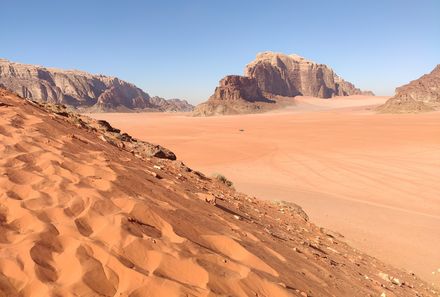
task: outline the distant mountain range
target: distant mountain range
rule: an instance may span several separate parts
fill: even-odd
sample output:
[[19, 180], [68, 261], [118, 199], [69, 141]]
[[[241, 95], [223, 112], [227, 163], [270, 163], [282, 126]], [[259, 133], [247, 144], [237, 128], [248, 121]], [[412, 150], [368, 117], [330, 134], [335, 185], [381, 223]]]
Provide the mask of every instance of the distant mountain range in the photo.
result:
[[25, 98], [37, 101], [41, 101], [51, 103], [63, 104], [77, 109], [91, 111], [133, 111], [137, 110], [150, 111], [191, 111], [194, 107], [185, 100], [177, 99], [166, 100], [160, 97], [152, 97], [141, 89], [132, 84], [115, 77], [111, 77], [103, 75], [95, 75], [83, 71], [58, 69], [12, 62], [4, 59], [0, 59], [0, 86], [1, 86]]

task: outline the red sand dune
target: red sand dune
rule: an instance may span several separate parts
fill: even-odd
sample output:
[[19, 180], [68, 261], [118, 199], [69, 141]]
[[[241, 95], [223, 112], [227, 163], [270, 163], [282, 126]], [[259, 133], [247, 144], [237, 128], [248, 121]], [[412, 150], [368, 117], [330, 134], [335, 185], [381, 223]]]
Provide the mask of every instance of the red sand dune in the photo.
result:
[[413, 271], [436, 285], [440, 285], [440, 272], [432, 273], [440, 267], [440, 113], [428, 113], [403, 115], [375, 114], [371, 108], [385, 101], [385, 97], [354, 96], [327, 100], [312, 98], [297, 98], [298, 106], [266, 114], [199, 118], [189, 117], [184, 114], [99, 114], [94, 116], [106, 119], [116, 126], [139, 138], [162, 144], [175, 152], [181, 160], [209, 175], [216, 172], [221, 173], [233, 180], [237, 189], [264, 199], [290, 200], [302, 206], [314, 222], [344, 234], [347, 241], [356, 247], [398, 267]]
[[389, 297], [438, 296], [439, 292], [415, 276], [392, 267], [352, 248], [341, 240], [338, 234], [314, 225], [299, 207], [287, 202], [266, 202], [239, 193], [218, 180], [208, 178], [177, 161], [157, 158], [132, 149], [134, 144], [148, 147], [104, 123], [66, 112], [55, 106], [31, 103], [1, 89], [0, 90], [0, 297], [58, 296], [62, 297], [85, 296], [131, 297], [156, 296], [178, 297], [183, 296], [258, 296], [262, 297], [283, 296], [385, 296]]

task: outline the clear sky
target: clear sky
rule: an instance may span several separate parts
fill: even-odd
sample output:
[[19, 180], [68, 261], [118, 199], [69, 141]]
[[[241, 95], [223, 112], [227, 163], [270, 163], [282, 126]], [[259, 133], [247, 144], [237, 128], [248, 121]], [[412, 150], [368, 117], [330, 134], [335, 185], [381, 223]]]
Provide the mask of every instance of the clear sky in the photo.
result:
[[440, 61], [440, 0], [289, 0], [234, 0], [143, 1], [139, 0], [5, 0], [0, 2], [0, 57], [19, 62], [62, 68], [76, 69], [116, 76], [136, 84], [150, 94], [170, 98], [184, 98], [194, 103], [205, 100], [211, 94], [221, 78], [228, 74], [242, 74], [245, 65], [252, 60], [258, 52], [269, 50], [286, 53], [296, 53], [314, 61], [331, 66], [340, 76], [364, 89], [371, 89], [379, 95], [390, 95], [394, 93], [394, 88], [432, 70]]

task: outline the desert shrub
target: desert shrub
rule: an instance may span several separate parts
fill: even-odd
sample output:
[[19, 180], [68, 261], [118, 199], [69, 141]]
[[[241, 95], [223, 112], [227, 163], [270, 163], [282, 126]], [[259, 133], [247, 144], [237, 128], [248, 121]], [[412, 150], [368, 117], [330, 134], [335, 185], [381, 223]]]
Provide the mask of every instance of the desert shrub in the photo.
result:
[[223, 175], [222, 174], [214, 173], [212, 177], [222, 183], [229, 187], [232, 187], [233, 186], [233, 182], [228, 179]]

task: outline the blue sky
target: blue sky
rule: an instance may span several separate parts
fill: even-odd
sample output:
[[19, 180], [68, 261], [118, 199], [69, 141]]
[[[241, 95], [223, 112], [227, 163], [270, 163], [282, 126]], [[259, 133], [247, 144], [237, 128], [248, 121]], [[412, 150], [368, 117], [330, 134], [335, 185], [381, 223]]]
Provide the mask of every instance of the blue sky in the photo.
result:
[[272, 1], [224, 0], [151, 1], [131, 0], [122, 1], [104, 0], [38, 0], [15, 0], [1, 2], [0, 31], [1, 35], [0, 56], [14, 61], [63, 68], [76, 69], [116, 76], [134, 83], [152, 95], [157, 95], [169, 98], [184, 98], [196, 103], [207, 99], [223, 76], [230, 74], [242, 74], [244, 67], [259, 52], [268, 50], [287, 53], [296, 53], [314, 61], [330, 65], [340, 76], [362, 88], [372, 90], [381, 96], [394, 94], [394, 88], [432, 70], [440, 61], [440, 0], [378, 0], [362, 1], [334, 0]]

